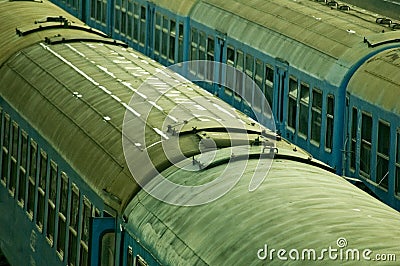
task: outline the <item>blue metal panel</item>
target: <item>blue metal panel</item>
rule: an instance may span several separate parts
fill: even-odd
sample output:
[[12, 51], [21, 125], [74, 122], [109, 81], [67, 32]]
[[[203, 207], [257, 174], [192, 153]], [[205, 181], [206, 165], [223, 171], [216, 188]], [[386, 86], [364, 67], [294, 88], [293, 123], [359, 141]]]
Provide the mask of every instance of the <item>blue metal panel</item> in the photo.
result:
[[[135, 261], [137, 255], [144, 259], [149, 266], [157, 266], [161, 265], [159, 261], [152, 254], [150, 250], [149, 250], [141, 244], [139, 239], [132, 235], [128, 231], [124, 231], [123, 233], [124, 237], [123, 246], [124, 246], [123, 250], [123, 254], [122, 265], [131, 266], [133, 266], [127, 264], [127, 255], [128, 247], [132, 247], [132, 255]], [[137, 265], [138, 264], [133, 264], [133, 265]]]
[[103, 218], [97, 217], [92, 217], [90, 220], [91, 229], [90, 232], [89, 261], [89, 265], [96, 266], [100, 265], [101, 246], [102, 238], [105, 234], [111, 232], [115, 232], [116, 224], [116, 219], [112, 217]]
[[[386, 111], [368, 103], [363, 100], [350, 95], [349, 98], [349, 104], [348, 109], [352, 110], [353, 107], [357, 108], [357, 133], [356, 140], [357, 138], [356, 149], [356, 167], [355, 172], [350, 171], [349, 163], [345, 166], [346, 171], [346, 175], [360, 179], [365, 185], [369, 189], [381, 200], [387, 204], [398, 210], [400, 209], [400, 199], [394, 195], [395, 179], [395, 172], [396, 168], [395, 164], [396, 154], [396, 131], [400, 124], [399, 117], [392, 113]], [[376, 176], [376, 169], [375, 169], [377, 154], [377, 142], [377, 138], [378, 130], [377, 132], [379, 118], [390, 123], [390, 138], [391, 143], [390, 148], [389, 161], [388, 190], [384, 189], [377, 184], [375, 176]], [[373, 140], [371, 150], [371, 180], [366, 179], [360, 175], [360, 160], [361, 138], [361, 119], [363, 111], [376, 115], [371, 116], [373, 120], [372, 135]], [[346, 147], [349, 152], [350, 150], [350, 139], [348, 144]], [[350, 136], [350, 126], [348, 133]], [[349, 162], [348, 157], [345, 161]]]

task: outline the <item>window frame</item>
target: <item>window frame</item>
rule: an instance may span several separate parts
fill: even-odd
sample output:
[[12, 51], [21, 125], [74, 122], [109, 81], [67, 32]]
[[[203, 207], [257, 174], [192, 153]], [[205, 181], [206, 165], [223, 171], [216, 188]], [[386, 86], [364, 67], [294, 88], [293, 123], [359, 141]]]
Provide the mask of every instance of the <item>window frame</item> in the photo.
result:
[[[372, 141], [373, 133], [372, 135], [373, 122], [373, 118], [372, 114], [365, 111], [361, 111], [361, 128], [360, 149], [360, 155], [359, 159], [360, 163], [360, 176], [363, 176], [364, 178], [371, 179], [371, 169], [372, 163], [371, 165], [372, 155]], [[366, 118], [370, 119], [371, 124], [369, 128], [370, 132], [368, 135], [369, 135], [369, 142], [368, 140], [364, 138], [364, 126], [365, 122], [367, 122], [363, 119]], [[368, 164], [364, 166], [364, 164], [367, 162], [363, 162], [363, 151], [367, 153], [369, 160]], [[364, 168], [366, 167], [370, 168], [369, 169]], [[368, 172], [364, 171], [368, 170]]]

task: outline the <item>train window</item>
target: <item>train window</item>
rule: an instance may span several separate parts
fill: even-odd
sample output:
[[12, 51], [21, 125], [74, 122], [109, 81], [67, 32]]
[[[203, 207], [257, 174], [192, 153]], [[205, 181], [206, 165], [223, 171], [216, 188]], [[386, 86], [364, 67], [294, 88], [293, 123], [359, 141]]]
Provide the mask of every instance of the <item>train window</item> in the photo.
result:
[[134, 13], [133, 34], [133, 38], [134, 42], [138, 42], [139, 40], [139, 22], [140, 24], [139, 15], [139, 7], [138, 3], [135, 2], [134, 5]]
[[45, 151], [41, 150], [40, 157], [40, 161], [39, 178], [39, 187], [43, 189], [44, 190], [46, 189], [46, 185], [47, 167], [47, 155]]
[[183, 60], [183, 40], [184, 28], [182, 23], [179, 23], [179, 31], [178, 36], [179, 34], [179, 39], [178, 56], [178, 62], [182, 62]]
[[372, 116], [369, 114], [363, 112], [362, 114], [361, 133], [361, 139], [360, 160], [360, 173], [365, 177], [370, 178], [370, 170], [371, 158], [372, 124]]
[[161, 14], [158, 12], [156, 12], [156, 19], [155, 30], [154, 47], [154, 53], [157, 55], [159, 55], [160, 51], [161, 37], [161, 30], [162, 32], [161, 23]]
[[115, 234], [114, 232], [110, 232], [105, 234], [104, 234], [101, 241], [101, 253], [100, 258], [101, 262], [100, 265], [105, 266], [110, 266], [114, 265], [115, 245]]
[[246, 66], [245, 73], [251, 78], [253, 78], [254, 64], [254, 57], [250, 54], [246, 54]]
[[143, 47], [145, 43], [146, 33], [146, 8], [143, 6], [141, 6], [140, 23], [140, 38], [139, 42]]
[[56, 195], [57, 187], [58, 173], [58, 169], [57, 164], [53, 161], [51, 161], [50, 166], [49, 188], [48, 208], [47, 217], [47, 237], [50, 242], [51, 246], [53, 243], [55, 228], [55, 222], [56, 216], [55, 211]]
[[166, 59], [167, 58], [168, 44], [168, 34], [169, 36], [168, 29], [168, 18], [164, 16], [163, 17], [162, 34], [161, 49], [161, 53], [162, 57]]
[[297, 106], [297, 102], [298, 86], [298, 82], [296, 78], [292, 76], [291, 76], [289, 80], [289, 94], [288, 113], [288, 126], [292, 128], [292, 129], [296, 129], [296, 124]]
[[28, 195], [27, 210], [30, 217], [32, 220], [34, 207], [35, 191], [36, 176], [37, 162], [37, 143], [32, 140], [31, 139], [30, 150], [30, 157], [29, 170], [28, 191]]
[[169, 59], [171, 63], [174, 63], [175, 59], [175, 47], [176, 29], [176, 22], [173, 20], [171, 20], [170, 23], [170, 30], [169, 47]]
[[83, 199], [83, 210], [82, 212], [83, 214], [81, 230], [82, 230], [81, 245], [81, 255], [80, 264], [83, 265], [87, 265], [88, 261], [88, 251], [89, 231], [89, 222], [91, 211], [91, 204], [89, 200], [85, 197]]
[[376, 182], [382, 187], [387, 189], [388, 187], [389, 162], [390, 142], [390, 124], [385, 121], [379, 121], [378, 130], [378, 143], [377, 154], [376, 177]]
[[77, 257], [77, 245], [78, 237], [77, 232], [78, 232], [79, 210], [79, 190], [77, 186], [73, 183], [72, 185], [71, 202], [70, 218], [69, 235], [69, 244], [68, 248], [69, 252], [68, 259], [70, 263], [70, 265], [75, 265]]
[[255, 69], [255, 82], [260, 90], [262, 90], [263, 78], [263, 62], [261, 60], [257, 59], [255, 61], [256, 66]]
[[131, 0], [129, 0], [129, 9], [127, 15], [127, 37], [128, 39], [132, 39], [133, 33], [133, 4]]
[[131, 246], [128, 246], [127, 253], [127, 266], [133, 266], [133, 251]]
[[9, 165], [9, 155], [8, 150], [9, 152], [9, 146], [10, 124], [10, 116], [6, 113], [4, 119], [3, 138], [2, 158], [2, 160], [1, 179], [4, 186], [8, 185], [7, 184], [7, 181]]
[[199, 60], [205, 60], [206, 58], [206, 34], [202, 31], [200, 31], [199, 36]]
[[197, 60], [198, 58], [197, 54], [198, 50], [197, 49], [198, 37], [198, 33], [196, 28], [192, 28], [191, 31], [191, 60]]
[[66, 214], [67, 210], [68, 194], [68, 176], [63, 172], [61, 172], [60, 196], [59, 211], [58, 215], [59, 215], [58, 231], [57, 250], [59, 254], [61, 259], [63, 259], [65, 247], [66, 231]]
[[115, 14], [115, 18], [114, 27], [115, 31], [119, 33], [121, 28], [121, 13], [119, 7], [117, 10], [116, 8]]
[[69, 234], [68, 253], [68, 261], [70, 266], [75, 265], [76, 265], [77, 255], [77, 232], [73, 230], [70, 227]]
[[101, 23], [105, 24], [106, 22], [107, 6], [107, 0], [101, 0], [100, 2], [99, 0], [101, 7], [101, 15], [99, 21], [101, 21]]
[[91, 18], [92, 18], [104, 24], [106, 21], [106, 8], [107, 0], [91, 0]]
[[331, 152], [333, 145], [333, 135], [334, 115], [334, 96], [330, 94], [329, 94], [327, 98], [327, 105], [326, 126], [325, 143], [325, 147], [328, 152]]
[[127, 31], [126, 26], [127, 20], [127, 16], [126, 9], [123, 8], [121, 11], [121, 25], [120, 30], [122, 35], [126, 35]]
[[322, 92], [319, 88], [314, 88], [312, 92], [312, 108], [311, 129], [311, 137], [312, 143], [316, 144], [319, 147], [321, 133], [322, 113]]
[[229, 45], [228, 44], [227, 51], [227, 65], [232, 66], [234, 66], [235, 56], [235, 52], [234, 47], [233, 47]]
[[7, 114], [5, 114], [4, 121], [4, 125], [3, 142], [3, 146], [8, 152], [9, 147], [9, 143], [10, 127], [10, 116]]
[[76, 231], [77, 231], [78, 222], [79, 208], [79, 191], [78, 187], [74, 184], [72, 184], [71, 204], [70, 223], [70, 227]]
[[397, 142], [396, 159], [396, 184], [395, 193], [400, 196], [400, 128], [398, 128], [397, 131]]
[[19, 129], [18, 124], [14, 122], [13, 124], [12, 147], [12, 151], [11, 156], [16, 159], [18, 158], [18, 149], [19, 133]]
[[39, 178], [38, 185], [38, 193], [37, 208], [36, 223], [39, 229], [42, 230], [43, 228], [44, 221], [45, 201], [46, 184], [47, 170], [47, 154], [42, 150], [41, 149], [40, 158]]
[[133, 13], [133, 0], [128, 0], [128, 12]]
[[94, 19], [96, 19], [96, 2], [95, 0], [91, 0], [90, 3], [90, 17]]
[[136, 261], [135, 266], [148, 266], [148, 263], [139, 255], [136, 256]]
[[358, 119], [358, 115], [357, 108], [353, 107], [352, 110], [352, 116], [351, 138], [350, 157], [350, 168], [354, 173], [356, 166], [356, 157], [357, 137], [357, 131]]
[[[202, 31], [200, 31], [199, 34], [199, 60], [206, 60], [206, 47], [207, 41], [206, 34]], [[203, 64], [198, 64], [198, 76], [203, 79], [205, 74], [205, 65]]]
[[26, 178], [27, 161], [28, 143], [28, 137], [26, 132], [22, 131], [21, 132], [21, 154], [19, 179], [18, 196], [18, 201], [23, 205], [25, 201]]
[[272, 109], [273, 99], [273, 85], [274, 71], [272, 66], [267, 64], [266, 63], [265, 74], [265, 88], [264, 93], [266, 96], [266, 97], [271, 109]]
[[214, 38], [212, 36], [208, 36], [207, 47], [207, 60], [212, 61], [214, 61]]
[[310, 95], [309, 89], [309, 85], [304, 83], [301, 83], [300, 88], [300, 100], [299, 121], [299, 132], [300, 136], [305, 136], [307, 139], [308, 133], [308, 127], [309, 99], [309, 93]]
[[17, 163], [19, 147], [19, 127], [17, 123], [13, 122], [12, 129], [12, 139], [11, 158], [10, 177], [9, 186], [9, 190], [12, 196], [14, 196], [16, 187], [17, 175], [18, 170], [17, 167]]
[[93, 207], [92, 212], [92, 216], [97, 217], [101, 217], [101, 213], [99, 209], [95, 207]]
[[243, 71], [244, 69], [244, 55], [242, 51], [240, 50], [236, 50], [236, 59], [235, 66], [239, 71]]

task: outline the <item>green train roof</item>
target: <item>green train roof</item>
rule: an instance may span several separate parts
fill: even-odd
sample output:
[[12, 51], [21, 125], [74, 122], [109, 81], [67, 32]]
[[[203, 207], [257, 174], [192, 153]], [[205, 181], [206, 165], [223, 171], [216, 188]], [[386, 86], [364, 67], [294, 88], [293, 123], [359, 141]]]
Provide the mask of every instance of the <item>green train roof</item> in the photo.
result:
[[[331, 247], [338, 249], [337, 241], [343, 237], [347, 242], [345, 249], [372, 250], [373, 255], [380, 253], [400, 255], [398, 244], [400, 240], [399, 228], [400, 224], [400, 214], [364, 192], [353, 186], [340, 177], [322, 169], [287, 158], [273, 160], [271, 169], [260, 187], [253, 192], [249, 192], [248, 188], [257, 160], [249, 160], [245, 173], [233, 189], [219, 199], [200, 206], [174, 206], [155, 199], [144, 191], [140, 192], [129, 205], [125, 214], [127, 218], [127, 230], [131, 234], [164, 265], [258, 265], [262, 264], [275, 265], [292, 264], [294, 260], [281, 261], [274, 254], [274, 261], [268, 258], [264, 261], [258, 259], [257, 253], [267, 245], [269, 249], [285, 249], [287, 258], [290, 250], [297, 249], [300, 253], [300, 263], [310, 263], [306, 260], [301, 260], [302, 250], [315, 249], [319, 258], [322, 249]], [[170, 169], [162, 174], [173, 182], [183, 182], [198, 185], [211, 180], [222, 174], [226, 165], [220, 165], [209, 169], [195, 172], [190, 175], [180, 169]], [[230, 167], [232, 171], [241, 171], [242, 164], [233, 162]], [[292, 150], [278, 144], [280, 155]], [[356, 261], [336, 260], [341, 263], [353, 265]], [[321, 264], [330, 263], [327, 253]], [[219, 189], [221, 185], [209, 189], [210, 193]], [[261, 257], [266, 254], [261, 250]]]

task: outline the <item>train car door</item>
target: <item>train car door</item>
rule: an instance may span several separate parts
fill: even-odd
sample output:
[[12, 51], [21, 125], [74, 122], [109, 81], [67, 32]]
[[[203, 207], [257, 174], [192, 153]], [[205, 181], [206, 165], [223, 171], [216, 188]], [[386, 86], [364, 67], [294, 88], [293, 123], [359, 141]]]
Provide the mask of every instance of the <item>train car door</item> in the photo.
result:
[[[217, 33], [216, 37], [215, 54], [215, 60], [219, 66], [215, 72], [215, 78], [216, 82], [214, 91], [217, 96], [226, 102], [233, 106], [234, 106], [234, 90], [233, 92], [234, 84], [234, 75], [230, 67], [234, 68], [234, 60], [228, 60], [228, 48], [226, 40], [226, 34], [221, 33]], [[234, 48], [230, 46], [229, 51], [234, 55]]]
[[275, 115], [276, 123], [276, 128], [279, 134], [284, 130], [285, 120], [285, 107], [284, 109], [285, 103], [285, 90], [287, 77], [288, 67], [289, 66], [288, 62], [280, 58], [276, 58], [275, 63], [275, 78], [276, 82], [274, 82], [274, 91], [272, 111]]
[[116, 234], [115, 230], [116, 224], [116, 219], [113, 217], [92, 217], [90, 223], [91, 223], [90, 230], [90, 245], [89, 247], [90, 261], [89, 265], [114, 265], [115, 257], [118, 252], [116, 252]]

